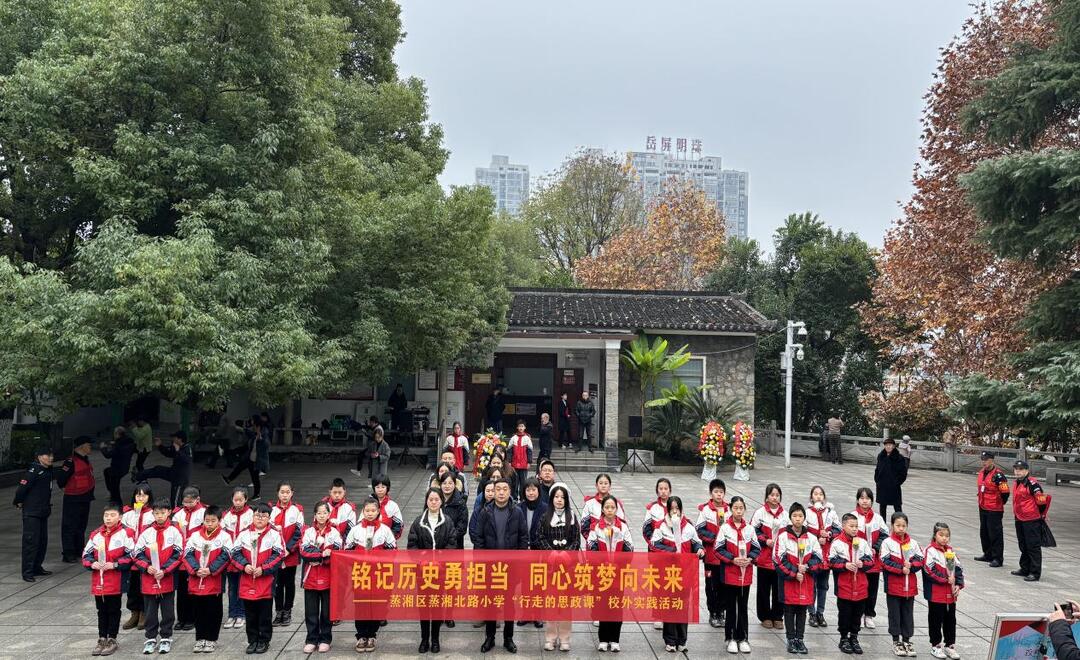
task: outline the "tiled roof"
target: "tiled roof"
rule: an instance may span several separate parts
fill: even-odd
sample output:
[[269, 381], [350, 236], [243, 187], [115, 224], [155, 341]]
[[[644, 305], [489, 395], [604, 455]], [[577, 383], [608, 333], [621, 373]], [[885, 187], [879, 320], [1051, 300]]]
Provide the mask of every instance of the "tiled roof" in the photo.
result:
[[726, 332], [766, 332], [775, 325], [747, 303], [737, 298], [697, 291], [645, 291], [590, 289], [547, 289], [513, 288], [508, 320], [509, 330], [537, 329], [558, 330], [624, 330], [651, 329]]

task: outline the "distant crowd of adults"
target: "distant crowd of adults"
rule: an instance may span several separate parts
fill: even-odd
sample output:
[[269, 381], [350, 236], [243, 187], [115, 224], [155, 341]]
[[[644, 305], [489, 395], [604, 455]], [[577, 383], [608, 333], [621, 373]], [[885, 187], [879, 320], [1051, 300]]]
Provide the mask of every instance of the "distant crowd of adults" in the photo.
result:
[[[555, 440], [561, 448], [567, 449], [574, 448], [577, 453], [587, 450], [592, 453], [598, 448], [604, 448], [602, 439], [596, 437], [593, 427], [593, 422], [596, 416], [596, 406], [588, 390], [584, 390], [577, 401], [572, 404], [567, 393], [563, 392], [560, 396], [557, 415], [557, 424], [558, 436]], [[505, 399], [501, 388], [495, 387], [489, 395], [485, 403], [485, 426], [499, 433], [503, 433], [503, 418], [505, 410]], [[575, 442], [572, 421], [575, 417], [577, 421], [577, 438]], [[541, 441], [543, 439], [545, 421], [541, 421]], [[549, 419], [553, 432], [556, 427], [554, 422]]]

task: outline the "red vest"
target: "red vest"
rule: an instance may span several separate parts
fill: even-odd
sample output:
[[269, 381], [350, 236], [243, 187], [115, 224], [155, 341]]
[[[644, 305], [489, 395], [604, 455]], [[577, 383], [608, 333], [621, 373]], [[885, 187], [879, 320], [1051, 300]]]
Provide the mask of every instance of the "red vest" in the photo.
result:
[[73, 473], [64, 487], [64, 491], [65, 495], [82, 495], [93, 491], [95, 487], [95, 479], [92, 467], [88, 458], [73, 454], [72, 460], [73, 468]]
[[1009, 489], [1007, 480], [995, 484], [995, 476], [1004, 472], [995, 465], [990, 471], [980, 470], [977, 474], [978, 496], [978, 505], [981, 510], [996, 512], [1001, 512], [1005, 509], [1002, 500], [1002, 494], [1007, 494]]
[[1037, 520], [1043, 517], [1040, 507], [1044, 507], [1047, 503], [1047, 497], [1042, 491], [1041, 487], [1035, 479], [1029, 476], [1026, 480], [1017, 480], [1012, 500], [1014, 519], [1025, 522]]

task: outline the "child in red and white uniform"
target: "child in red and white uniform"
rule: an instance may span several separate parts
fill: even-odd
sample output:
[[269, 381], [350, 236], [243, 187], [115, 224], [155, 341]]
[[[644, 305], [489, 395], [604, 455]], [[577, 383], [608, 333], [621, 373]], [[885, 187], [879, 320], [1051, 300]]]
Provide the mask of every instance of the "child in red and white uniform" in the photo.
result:
[[[402, 514], [399, 505], [390, 498], [391, 481], [388, 476], [380, 476], [372, 480], [372, 490], [374, 498], [378, 501], [380, 509], [380, 521], [390, 529], [394, 536], [395, 540], [400, 539], [403, 528]], [[457, 484], [455, 478], [455, 490]]]
[[[829, 547], [831, 539], [840, 534], [840, 521], [832, 504], [827, 501], [827, 497], [823, 487], [815, 484], [810, 491], [809, 504], [806, 509], [806, 525], [812, 535], [817, 537], [824, 558], [829, 557]], [[815, 592], [815, 599], [808, 612], [808, 622], [811, 627], [828, 627], [824, 615], [829, 583], [829, 570], [814, 572]]]
[[804, 639], [807, 609], [814, 603], [815, 597], [814, 573], [824, 570], [825, 566], [818, 537], [810, 533], [805, 524], [806, 514], [804, 507], [797, 502], [791, 505], [788, 511], [789, 525], [778, 533], [774, 547], [774, 560], [781, 577], [779, 584], [781, 600], [784, 604], [785, 630], [788, 642], [787, 649], [788, 654], [808, 654]]
[[301, 582], [305, 595], [305, 614], [306, 636], [303, 652], [309, 654], [316, 651], [324, 653], [329, 651], [332, 640], [332, 627], [330, 617], [330, 556], [334, 550], [343, 548], [343, 540], [337, 530], [330, 522], [330, 505], [326, 502], [320, 502], [314, 507], [314, 522], [304, 530], [300, 550], [304, 565]]
[[876, 606], [881, 572], [881, 564], [877, 554], [881, 543], [889, 533], [889, 529], [881, 515], [873, 509], [874, 499], [873, 491], [869, 488], [863, 487], [858, 489], [856, 496], [856, 508], [852, 512], [857, 518], [859, 538], [869, 542], [874, 554], [874, 565], [866, 572], [867, 578], [867, 595], [862, 623], [862, 628], [875, 629]]
[[524, 498], [524, 476], [528, 471], [532, 461], [533, 451], [533, 446], [531, 438], [526, 432], [526, 426], [524, 420], [518, 419], [516, 426], [516, 433], [510, 437], [507, 446], [511, 466], [514, 470], [522, 475], [516, 482], [516, 494], [515, 499], [519, 501]]
[[964, 574], [951, 543], [951, 531], [947, 523], [937, 522], [933, 529], [933, 541], [925, 548], [924, 563], [922, 570], [924, 595], [928, 603], [928, 620], [930, 641], [932, 648], [931, 653], [934, 657], [957, 660], [961, 657], [955, 647], [956, 637], [956, 606], [960, 590], [964, 588]]
[[232, 564], [240, 570], [239, 594], [244, 605], [248, 646], [245, 653], [265, 653], [272, 638], [273, 580], [286, 554], [280, 534], [270, 524], [270, 507], [264, 503], [257, 503], [253, 509], [253, 523], [250, 528], [241, 532], [233, 545], [230, 557]]
[[82, 553], [82, 563], [91, 573], [91, 592], [94, 597], [97, 611], [99, 639], [92, 655], [111, 655], [118, 650], [117, 638], [120, 626], [121, 612], [122, 573], [131, 563], [130, 553], [134, 546], [133, 538], [120, 522], [121, 516], [119, 506], [107, 503], [103, 511], [103, 525], [91, 533]]
[[143, 654], [151, 654], [155, 652], [167, 653], [171, 650], [173, 629], [175, 618], [174, 573], [180, 565], [183, 549], [183, 541], [179, 529], [171, 523], [170, 516], [173, 507], [168, 499], [158, 499], [153, 506], [154, 523], [143, 531], [136, 541], [132, 553], [134, 566], [139, 570], [145, 611], [145, 641]]
[[[597, 476], [595, 480], [597, 491], [595, 495], [585, 495], [581, 519], [581, 536], [587, 540], [594, 524], [603, 517], [601, 505], [604, 498], [611, 494], [611, 477], [607, 474], [602, 473]], [[628, 524], [622, 502], [612, 496], [616, 504], [616, 516], [624, 525]]]
[[210, 506], [203, 509], [202, 526], [188, 537], [183, 556], [183, 567], [189, 574], [188, 587], [195, 615], [196, 642], [193, 651], [197, 653], [210, 653], [215, 652], [222, 621], [222, 609], [223, 573], [230, 562], [231, 538], [220, 526], [221, 513], [218, 507]]
[[729, 505], [729, 514], [720, 526], [714, 545], [717, 557], [722, 567], [720, 571], [723, 582], [721, 601], [725, 606], [725, 639], [728, 653], [751, 653], [751, 648], [748, 642], [748, 601], [750, 585], [753, 581], [754, 570], [753, 565], [761, 551], [756, 534], [745, 519], [746, 505], [742, 497], [734, 495]]
[[451, 434], [447, 435], [444, 444], [444, 448], [448, 449], [453, 453], [454, 461], [454, 465], [457, 471], [462, 471], [467, 463], [469, 458], [469, 442], [468, 438], [462, 431], [462, 427], [459, 422], [455, 422], [453, 426]]
[[[199, 488], [195, 486], [188, 486], [182, 490], [182, 505], [174, 510], [172, 518], [173, 524], [177, 526], [180, 531], [185, 544], [190, 535], [201, 528], [205, 507], [201, 500], [201, 494]], [[184, 570], [178, 570], [175, 575], [176, 581], [176, 607], [177, 613], [176, 630], [182, 631], [194, 629], [195, 621], [195, 613], [189, 597], [189, 592], [187, 587], [188, 579], [188, 573]]]
[[[124, 508], [121, 518], [121, 523], [128, 531], [134, 543], [145, 529], [154, 523], [152, 502], [154, 497], [149, 483], [142, 482], [136, 485], [132, 498], [132, 506]], [[135, 572], [131, 571], [128, 575], [127, 586], [127, 606], [131, 613], [129, 619], [122, 624], [122, 629], [129, 630], [146, 625], [141, 588], [141, 581]]]
[[709, 482], [710, 499], [698, 507], [699, 513], [695, 526], [706, 552], [704, 560], [706, 601], [709, 612], [709, 624], [715, 628], [724, 627], [725, 613], [723, 597], [723, 568], [720, 564], [715, 548], [719, 530], [727, 514], [728, 506], [724, 499], [726, 492], [726, 485], [722, 479], [715, 478]]
[[908, 517], [902, 512], [894, 512], [891, 517], [892, 533], [881, 542], [879, 555], [884, 574], [885, 591], [888, 609], [889, 632], [893, 639], [895, 655], [902, 657], [914, 657], [916, 652], [910, 638], [914, 635], [914, 622], [913, 618], [914, 600], [918, 593], [918, 579], [914, 574], [920, 569], [924, 562], [922, 551], [917, 541], [908, 535]]
[[[235, 487], [231, 495], [232, 507], [227, 510], [221, 518], [221, 526], [228, 535], [230, 540], [230, 546], [235, 543], [241, 533], [251, 527], [253, 522], [253, 511], [248, 505], [248, 495], [246, 487]], [[239, 594], [240, 569], [230, 562], [226, 569], [226, 579], [228, 599], [228, 613], [223, 628], [246, 628], [244, 606]]]
[[340, 535], [345, 539], [350, 529], [357, 523], [357, 513], [355, 505], [346, 498], [345, 481], [336, 477], [332, 482], [327, 496], [322, 500], [329, 504], [331, 511], [330, 523], [337, 528]]
[[853, 513], [846, 513], [842, 519], [842, 532], [831, 540], [827, 561], [835, 576], [835, 591], [838, 609], [838, 627], [841, 637], [839, 648], [842, 653], [862, 655], [863, 651], [858, 641], [858, 637], [868, 594], [867, 572], [875, 566], [874, 550], [870, 542], [859, 536], [858, 517]]
[[[345, 540], [344, 549], [365, 552], [375, 552], [396, 549], [396, 539], [390, 528], [381, 521], [381, 517], [379, 502], [372, 497], [364, 501], [361, 520], [350, 531]], [[375, 648], [378, 629], [380, 624], [379, 620], [356, 620], [355, 625], [357, 643], [354, 649], [358, 652], [372, 652]]]
[[293, 492], [291, 484], [287, 482], [280, 482], [277, 489], [278, 498], [271, 508], [271, 523], [281, 536], [286, 552], [286, 556], [280, 568], [276, 579], [274, 596], [276, 613], [272, 623], [273, 627], [291, 625], [291, 612], [295, 598], [297, 565], [299, 565], [299, 549], [304, 526], [304, 514], [301, 505], [292, 502]]
[[658, 498], [646, 505], [646, 512], [642, 527], [642, 534], [648, 551], [652, 551], [651, 540], [654, 532], [664, 520], [667, 515], [666, 509], [668, 500], [671, 495], [672, 487], [669, 479], [662, 477], [657, 480], [654, 490]]
[[[616, 498], [609, 493], [598, 497], [596, 503], [599, 514], [591, 525], [586, 541], [586, 549], [590, 551], [609, 553], [624, 552], [633, 552], [630, 530], [624, 519], [619, 517], [621, 505]], [[599, 621], [598, 626], [598, 651], [619, 651], [622, 621]], [[606, 486], [611, 487], [609, 478]], [[596, 480], [599, 487], [600, 478]]]
[[[649, 544], [655, 552], [688, 553], [696, 554], [700, 558], [704, 558], [705, 552], [694, 526], [683, 514], [683, 504], [679, 496], [669, 496], [666, 502], [666, 516], [654, 530]], [[678, 651], [685, 652], [687, 648], [688, 626], [684, 623], [670, 623], [666, 622], [662, 624], [665, 647], [668, 652]]]
[[782, 490], [778, 484], [772, 483], [765, 487], [765, 503], [754, 512], [750, 522], [762, 550], [756, 559], [757, 571], [757, 586], [756, 607], [757, 615], [763, 627], [780, 630], [784, 628], [783, 614], [784, 608], [779, 593], [779, 584], [774, 559], [774, 545], [776, 535], [789, 524], [788, 515], [781, 502]]

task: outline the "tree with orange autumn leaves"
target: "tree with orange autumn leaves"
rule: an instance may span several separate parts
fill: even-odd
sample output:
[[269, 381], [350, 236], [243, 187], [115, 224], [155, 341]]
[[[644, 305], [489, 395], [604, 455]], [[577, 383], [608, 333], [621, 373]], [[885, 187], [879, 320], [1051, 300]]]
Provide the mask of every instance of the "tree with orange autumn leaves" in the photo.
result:
[[[1053, 37], [1053, 27], [1046, 18], [1054, 2], [1005, 0], [989, 7], [980, 5], [959, 34], [944, 50], [923, 110], [922, 163], [914, 169], [914, 193], [900, 218], [886, 236], [870, 303], [861, 306], [862, 321], [868, 333], [888, 348], [895, 372], [884, 395], [872, 394], [863, 401], [876, 423], [901, 429], [915, 421], [941, 430], [940, 410], [948, 401], [944, 390], [950, 378], [978, 373], [997, 378], [1016, 375], [1006, 356], [1026, 349], [1030, 342], [1022, 324], [1032, 300], [1059, 281], [1062, 274], [1038, 269], [1030, 262], [1000, 258], [978, 238], [985, 226], [974, 212], [961, 181], [980, 161], [1020, 150], [1020, 145], [995, 143], [965, 129], [961, 122], [964, 108], [983, 93], [983, 82], [1002, 72], [1021, 43], [1043, 48]], [[1048, 130], [1040, 147], [1065, 143], [1061, 131]]]
[[704, 279], [720, 260], [725, 242], [725, 222], [719, 208], [691, 180], [673, 178], [667, 182], [661, 194], [649, 207], [642, 223], [630, 225], [606, 242], [599, 254], [579, 260], [574, 272], [575, 278], [581, 286], [602, 288], [695, 290], [701, 288]]

